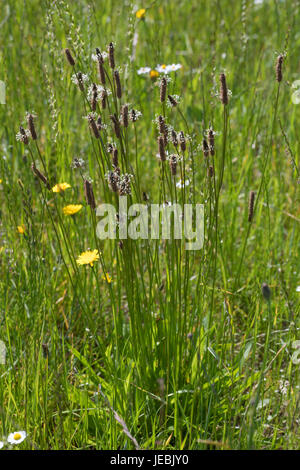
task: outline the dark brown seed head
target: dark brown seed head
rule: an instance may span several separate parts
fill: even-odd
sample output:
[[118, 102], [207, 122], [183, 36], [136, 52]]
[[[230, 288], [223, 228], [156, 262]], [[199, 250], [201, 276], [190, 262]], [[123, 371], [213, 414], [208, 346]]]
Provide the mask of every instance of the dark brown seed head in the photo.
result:
[[49, 191], [51, 188], [51, 187], [46, 177], [38, 170], [34, 164], [35, 163], [32, 163], [31, 168], [35, 176], [39, 178], [47, 188]]
[[102, 128], [102, 120], [100, 116], [97, 118], [97, 120], [96, 125], [98, 130], [100, 131]]
[[104, 61], [100, 50], [98, 47], [94, 50], [96, 50], [96, 54], [97, 56], [98, 62], [104, 63]]
[[97, 98], [98, 94], [97, 91], [93, 91], [91, 103], [91, 107], [92, 111], [96, 111], [97, 105]]
[[115, 147], [114, 146], [112, 153], [112, 161], [113, 165], [115, 168], [118, 167], [118, 149]]
[[96, 53], [98, 61], [98, 66], [100, 81], [102, 85], [105, 85], [106, 81], [105, 75], [104, 62], [102, 55], [99, 49], [100, 48], [96, 48]]
[[251, 222], [253, 218], [254, 213], [254, 209], [255, 193], [256, 192], [252, 191], [250, 193], [249, 199], [248, 216], [248, 222]]
[[120, 77], [118, 70], [115, 70], [114, 73], [114, 77], [116, 88], [116, 94], [118, 99], [121, 99], [122, 95], [122, 91]]
[[176, 176], [177, 168], [177, 156], [173, 154], [173, 155], [170, 156], [169, 163], [171, 171], [172, 176]]
[[88, 122], [93, 133], [96, 139], [97, 137], [97, 140], [100, 136], [98, 128], [95, 122], [94, 118], [92, 114], [89, 114], [88, 117]]
[[112, 69], [115, 69], [115, 65], [114, 52], [114, 46], [112, 42], [111, 42], [108, 47], [108, 52], [109, 64]]
[[159, 136], [158, 139], [158, 150], [159, 156], [161, 160], [161, 161], [165, 161], [166, 159], [165, 146], [164, 142], [164, 138], [161, 136]]
[[29, 142], [28, 137], [25, 130], [21, 125], [19, 128], [19, 129], [21, 137], [20, 141], [21, 140], [25, 145], [28, 145]]
[[65, 54], [68, 61], [71, 66], [74, 66], [75, 64], [74, 58], [73, 57], [69, 49], [67, 47], [65, 50]]
[[178, 139], [176, 131], [173, 129], [172, 128], [171, 135], [171, 139], [173, 144], [177, 149], [178, 143]]
[[262, 286], [262, 294], [265, 299], [265, 300], [269, 301], [271, 297], [271, 291], [269, 286], [267, 285], [269, 284], [263, 283]]
[[163, 77], [161, 81], [160, 90], [160, 100], [162, 103], [165, 102], [166, 96], [167, 85], [167, 81], [165, 77]]
[[78, 71], [77, 76], [79, 89], [83, 92], [84, 90], [84, 84], [82, 76], [82, 74], [83, 73], [79, 72]]
[[186, 148], [186, 142], [185, 137], [183, 131], [180, 131], [179, 136], [180, 148], [182, 152], [185, 152]]
[[94, 195], [93, 191], [92, 184], [90, 181], [86, 180], [84, 180], [84, 189], [86, 201], [89, 206], [93, 209], [97, 208], [96, 207]]
[[118, 185], [119, 193], [120, 196], [130, 195], [131, 193], [131, 182], [130, 184], [131, 176], [128, 174], [124, 174], [120, 180]]
[[204, 156], [204, 157], [208, 157], [209, 155], [209, 147], [205, 138], [204, 138], [202, 142], [202, 148]]
[[226, 81], [226, 77], [224, 73], [221, 73], [220, 76], [220, 98], [223, 105], [227, 105], [228, 103], [228, 93]]
[[165, 122], [163, 136], [165, 146], [167, 146], [169, 138], [169, 129], [166, 123]]
[[120, 128], [120, 124], [118, 119], [115, 113], [114, 115], [110, 115], [110, 118], [113, 124], [115, 133], [117, 138], [120, 139], [121, 135]]
[[127, 128], [129, 124], [128, 115], [129, 110], [128, 109], [128, 105], [126, 104], [122, 106], [121, 113], [122, 119], [122, 123], [125, 128]]
[[120, 179], [118, 173], [113, 171], [110, 171], [107, 176], [108, 183], [110, 188], [113, 192], [118, 192], [119, 187], [119, 183]]
[[172, 107], [176, 107], [178, 103], [172, 95], [168, 95], [168, 99]]
[[282, 54], [278, 56], [276, 64], [276, 79], [279, 83], [280, 82], [282, 81], [282, 68], [283, 60], [283, 56]]
[[160, 134], [164, 134], [165, 125], [165, 121], [163, 117], [164, 116], [159, 115], [158, 118], [159, 130]]
[[214, 141], [214, 132], [212, 128], [210, 128], [208, 132], [208, 139], [210, 155], [213, 156], [214, 156], [215, 152]]
[[37, 140], [37, 136], [34, 123], [34, 119], [33, 115], [29, 113], [27, 116], [28, 127], [31, 134], [31, 136], [33, 140]]
[[101, 95], [101, 107], [102, 109], [106, 109], [106, 108], [107, 92], [104, 90], [102, 90]]

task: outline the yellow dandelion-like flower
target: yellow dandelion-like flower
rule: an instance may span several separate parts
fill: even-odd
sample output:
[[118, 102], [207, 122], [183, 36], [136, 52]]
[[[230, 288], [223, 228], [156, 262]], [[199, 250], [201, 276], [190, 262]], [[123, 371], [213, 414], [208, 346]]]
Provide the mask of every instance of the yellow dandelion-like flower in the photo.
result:
[[112, 281], [112, 279], [110, 275], [108, 274], [110, 273], [106, 273], [106, 275], [103, 274], [102, 277], [102, 279], [106, 281], [107, 283], [111, 283]]
[[99, 253], [97, 249], [93, 250], [94, 251], [89, 250], [81, 254], [76, 261], [78, 265], [85, 265], [90, 264], [88, 265], [93, 266], [93, 263], [99, 259]]
[[3, 180], [1, 178], [0, 180], [0, 184], [1, 184]]
[[19, 225], [21, 226], [17, 226], [17, 229], [20, 234], [24, 234], [25, 232], [25, 226], [23, 225]]
[[62, 191], [64, 191], [69, 188], [71, 188], [71, 185], [67, 183], [59, 183], [55, 185], [52, 189], [52, 190], [54, 193], [58, 193]]
[[155, 70], [151, 70], [149, 73], [151, 79], [154, 79], [158, 77], [159, 76], [159, 72]]
[[146, 9], [142, 8], [143, 9], [139, 9], [136, 13], [136, 17], [139, 19], [144, 19], [146, 15]]
[[80, 204], [70, 204], [72, 205], [68, 205], [63, 208], [63, 213], [66, 215], [73, 215], [80, 211], [83, 206]]

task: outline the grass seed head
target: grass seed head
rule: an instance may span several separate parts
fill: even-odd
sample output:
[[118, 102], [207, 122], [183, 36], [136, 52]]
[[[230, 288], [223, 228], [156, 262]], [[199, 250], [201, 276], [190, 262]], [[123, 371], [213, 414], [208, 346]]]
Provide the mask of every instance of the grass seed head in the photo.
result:
[[161, 136], [159, 136], [158, 139], [158, 150], [159, 156], [161, 160], [161, 161], [165, 161], [166, 159], [165, 147], [164, 138]]
[[185, 136], [183, 131], [181, 131], [180, 130], [179, 135], [180, 148], [182, 152], [185, 152], [186, 148], [186, 143]]
[[267, 283], [263, 283], [262, 286], [262, 294], [265, 299], [265, 300], [269, 301], [271, 297], [271, 292], [270, 288]]
[[34, 117], [31, 113], [27, 113], [27, 120], [28, 126], [31, 136], [33, 140], [37, 140], [37, 136], [34, 123]]
[[121, 99], [122, 95], [122, 90], [120, 78], [119, 72], [120, 71], [116, 70], [114, 72], [114, 78], [116, 86], [116, 94], [118, 99]]
[[118, 119], [116, 115], [117, 114], [112, 114], [114, 115], [110, 115], [110, 118], [112, 122], [114, 127], [114, 131], [116, 135], [116, 136], [119, 140], [121, 136], [120, 128], [120, 124]]
[[228, 92], [226, 80], [226, 77], [224, 73], [221, 73], [220, 76], [220, 98], [223, 105], [227, 105], [228, 103]]
[[160, 100], [162, 103], [165, 102], [166, 97], [167, 85], [167, 81], [165, 77], [163, 77], [161, 81], [160, 90]]
[[75, 61], [69, 49], [67, 47], [65, 50], [65, 54], [68, 61], [71, 66], [74, 67], [75, 63]]
[[176, 176], [177, 170], [177, 157], [174, 153], [173, 155], [171, 155], [169, 159], [169, 163], [171, 171], [172, 176]]
[[86, 201], [89, 206], [93, 209], [97, 208], [96, 207], [94, 194], [92, 186], [92, 184], [89, 180], [85, 179], [84, 182], [84, 189]]
[[282, 54], [280, 54], [277, 59], [276, 66], [276, 80], [279, 82], [281, 82], [283, 77], [282, 76], [282, 70], [283, 58], [284, 58]]
[[111, 42], [108, 47], [108, 52], [109, 64], [111, 68], [112, 69], [114, 70], [115, 69], [115, 65], [114, 50], [114, 46], [112, 42]]
[[121, 111], [122, 123], [125, 128], [127, 128], [129, 124], [129, 109], [127, 104], [125, 104], [124, 106], [123, 104]]
[[39, 171], [36, 167], [34, 163], [32, 163], [31, 168], [35, 176], [39, 178], [47, 188], [49, 191], [51, 188], [51, 187], [45, 175]]
[[204, 156], [205, 157], [207, 158], [209, 155], [209, 147], [206, 139], [204, 138], [202, 142], [202, 148]]

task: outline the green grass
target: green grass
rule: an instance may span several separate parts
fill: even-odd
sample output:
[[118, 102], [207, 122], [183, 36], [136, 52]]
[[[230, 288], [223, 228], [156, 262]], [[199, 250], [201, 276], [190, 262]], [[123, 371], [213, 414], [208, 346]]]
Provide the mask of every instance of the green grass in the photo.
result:
[[[83, 0], [76, 2], [36, 0], [3, 2], [0, 14], [0, 79], [6, 83], [6, 105], [0, 105], [0, 174], [1, 182], [0, 259], [0, 338], [7, 347], [6, 364], [0, 364], [0, 441], [16, 430], [26, 430], [27, 437], [18, 449], [134, 449], [138, 445], [143, 449], [299, 449], [299, 366], [294, 342], [299, 339], [299, 254], [300, 226], [299, 193], [300, 105], [292, 104], [292, 83], [300, 77], [300, 3], [295, 0], [252, 2], [185, 0], [154, 1], [141, 4], [111, 0]], [[146, 192], [149, 204], [170, 201], [200, 203], [205, 205], [205, 238], [202, 250], [185, 251], [185, 240], [124, 240], [122, 250], [117, 240], [99, 240], [95, 235], [95, 225], [99, 220], [84, 199], [83, 175], [91, 177], [97, 205], [107, 202], [117, 205], [117, 196], [110, 190], [104, 176], [111, 168], [111, 157], [104, 149], [111, 140], [117, 143], [122, 174], [128, 169], [133, 174], [131, 202], [140, 202]], [[98, 84], [97, 63], [90, 59], [97, 46], [103, 51], [112, 40], [115, 44], [115, 60], [120, 72], [123, 94], [121, 101], [109, 96], [110, 110], [99, 110], [107, 128], [101, 131], [101, 140], [95, 138], [84, 118], [90, 108], [85, 96], [71, 80], [73, 71], [63, 52], [68, 46], [76, 61], [75, 70], [85, 73]], [[168, 125], [190, 137], [175, 179], [171, 179], [169, 165], [156, 158], [158, 130], [154, 118], [163, 113]], [[137, 75], [139, 67], [181, 63], [183, 68], [170, 74], [168, 93], [182, 97], [178, 106], [170, 109], [160, 102], [159, 88], [148, 75]], [[142, 117], [127, 128], [121, 127], [122, 138], [117, 140], [108, 114], [118, 112], [124, 102], [142, 112]], [[21, 123], [26, 128], [25, 111], [35, 111], [38, 140], [25, 145], [15, 139]], [[32, 160], [52, 185], [66, 181], [72, 186], [62, 194], [51, 193], [31, 171]], [[215, 157], [203, 157], [202, 139], [210, 124], [215, 131]], [[88, 248], [101, 250], [100, 260], [92, 266], [79, 266], [75, 259]], [[231, 95], [228, 106], [223, 106], [219, 98], [219, 74], [225, 71]], [[278, 54], [285, 53], [282, 82], [276, 82], [275, 65]], [[73, 217], [63, 215], [62, 208], [68, 204], [83, 204], [82, 210]], [[249, 191], [256, 191], [253, 221], [248, 222]], [[74, 157], [85, 159], [86, 167], [83, 171], [70, 168]], [[261, 286], [266, 282], [271, 288], [270, 302], [263, 297]], [[147, 8], [145, 20], [136, 19], [136, 8]], [[191, 182], [183, 188], [175, 187], [182, 174]], [[108, 272], [113, 281], [109, 284], [101, 277]], [[208, 166], [214, 166], [214, 178], [208, 176]], [[111, 70], [105, 59], [106, 72], [111, 79]], [[17, 227], [24, 224], [25, 233], [19, 233]], [[168, 143], [169, 154], [177, 151]]]

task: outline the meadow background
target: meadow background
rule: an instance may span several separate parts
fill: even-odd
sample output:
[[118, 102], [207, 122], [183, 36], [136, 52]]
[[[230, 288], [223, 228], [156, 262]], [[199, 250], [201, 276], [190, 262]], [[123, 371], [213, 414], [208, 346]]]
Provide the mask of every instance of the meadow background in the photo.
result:
[[[0, 364], [0, 440], [4, 441], [10, 432], [24, 430], [28, 435], [18, 448], [31, 449], [299, 449], [299, 339], [299, 243], [300, 227], [299, 190], [300, 106], [292, 102], [293, 83], [300, 78], [300, 4], [299, 0], [273, 1], [182, 0], [133, 2], [108, 0], [54, 1], [1, 1], [0, 22], [0, 79], [6, 83], [6, 104], [0, 105], [0, 217], [0, 337], [7, 349], [5, 364]], [[161, 202], [165, 200], [205, 204], [205, 242], [202, 250], [187, 252], [180, 241], [125, 241], [121, 248], [117, 240], [101, 241], [94, 236], [96, 216], [85, 200], [83, 178], [91, 178], [97, 206], [102, 202], [117, 202], [104, 177], [111, 165], [106, 143], [113, 140], [117, 145], [122, 163], [134, 175], [132, 201]], [[113, 40], [116, 66], [120, 68], [122, 99], [109, 96], [111, 108], [119, 112], [122, 103], [143, 113], [137, 121], [122, 129], [122, 142], [114, 134], [109, 109], [96, 108], [107, 128], [100, 130], [102, 140], [96, 139], [83, 116], [90, 110], [85, 90], [93, 82], [100, 84], [96, 61], [91, 60], [97, 46], [103, 52]], [[167, 124], [186, 135], [187, 147], [175, 178], [171, 176], [168, 163], [157, 159], [157, 115], [164, 115]], [[181, 96], [178, 106], [168, 108], [161, 100], [156, 78], [136, 73], [142, 67], [156, 68], [158, 64], [181, 64], [181, 68], [169, 74], [168, 94]], [[21, 125], [26, 128], [25, 112], [34, 112], [37, 138], [26, 145], [15, 139]], [[74, 70], [66, 59], [64, 48], [70, 48], [78, 70], [90, 77], [82, 93], [71, 80]], [[47, 176], [50, 187], [66, 181], [72, 187], [58, 194], [48, 190], [31, 169], [32, 161]], [[102, 251], [93, 267], [77, 265], [78, 255], [89, 249]], [[215, 132], [215, 155], [206, 157], [201, 148], [210, 125]], [[220, 73], [225, 73], [231, 95], [227, 106], [220, 101]], [[82, 204], [82, 208], [75, 216], [64, 215], [63, 208], [68, 204]], [[278, 55], [283, 53], [282, 82], [276, 80], [275, 65]], [[250, 191], [255, 191], [254, 215], [249, 223], [248, 204]], [[74, 169], [74, 158], [85, 160], [85, 169]], [[144, 18], [137, 18], [136, 11], [145, 8]], [[113, 75], [106, 58], [105, 65], [109, 78]], [[174, 145], [167, 143], [168, 152], [174, 154]]]

